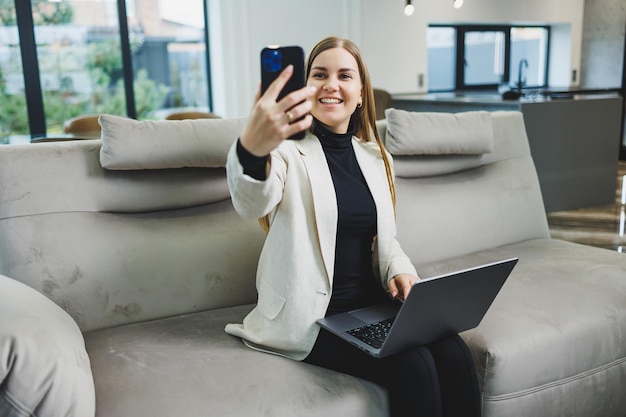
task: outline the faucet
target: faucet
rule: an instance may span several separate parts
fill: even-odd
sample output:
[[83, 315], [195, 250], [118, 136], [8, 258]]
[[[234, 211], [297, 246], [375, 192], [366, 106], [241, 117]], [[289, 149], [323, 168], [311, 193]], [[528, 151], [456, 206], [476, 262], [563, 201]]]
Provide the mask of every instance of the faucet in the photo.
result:
[[521, 59], [519, 63], [518, 74], [518, 78], [517, 87], [520, 92], [526, 83], [526, 78], [524, 77], [523, 79], [523, 70], [524, 66], [527, 70], [528, 66], [528, 62], [527, 59]]

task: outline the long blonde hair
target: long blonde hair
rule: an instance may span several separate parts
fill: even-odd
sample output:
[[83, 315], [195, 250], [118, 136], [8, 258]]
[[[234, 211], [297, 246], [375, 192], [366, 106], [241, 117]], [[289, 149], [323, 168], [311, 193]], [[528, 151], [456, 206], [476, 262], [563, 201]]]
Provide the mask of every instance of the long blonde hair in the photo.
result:
[[[376, 119], [374, 96], [369, 73], [359, 49], [352, 41], [335, 36], [331, 36], [322, 40], [315, 45], [308, 57], [306, 65], [306, 79], [308, 80], [313, 62], [318, 55], [327, 50], [335, 48], [342, 48], [349, 52], [355, 59], [357, 63], [362, 85], [362, 105], [356, 108], [352, 116], [352, 120], [356, 127], [355, 136], [366, 142], [370, 142], [374, 139], [380, 148], [385, 167], [387, 179], [394, 208], [396, 204], [396, 197], [393, 173], [391, 162], [382, 142], [375, 123]], [[270, 225], [268, 214], [259, 220], [259, 222], [266, 233], [269, 231]]]

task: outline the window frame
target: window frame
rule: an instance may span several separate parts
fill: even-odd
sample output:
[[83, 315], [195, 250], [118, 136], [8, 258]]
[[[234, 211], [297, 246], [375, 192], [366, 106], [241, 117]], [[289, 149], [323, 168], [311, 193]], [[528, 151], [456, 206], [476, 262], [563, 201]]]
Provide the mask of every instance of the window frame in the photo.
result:
[[[504, 52], [503, 75], [501, 82], [510, 85], [511, 81], [510, 77], [511, 61], [511, 30], [518, 28], [541, 28], [547, 30], [547, 41], [543, 85], [533, 86], [535, 88], [545, 88], [547, 84], [549, 69], [549, 56], [551, 35], [550, 26], [538, 24], [517, 25], [487, 24], [471, 25], [463, 24], [459, 25], [449, 24], [429, 24], [429, 28], [452, 28], [455, 32], [455, 45], [454, 86], [452, 91], [471, 91], [493, 90], [498, 88], [499, 83], [477, 84], [468, 85], [465, 81], [465, 54], [466, 48], [465, 41], [465, 35], [469, 32], [504, 32]], [[429, 92], [438, 92], [451, 91], [438, 89], [434, 90], [429, 90]]]
[[509, 77], [510, 67], [510, 27], [505, 26], [487, 25], [465, 25], [463, 26], [456, 26], [456, 55], [455, 78], [455, 86], [457, 90], [484, 90], [497, 88], [498, 83], [476, 84], [467, 84], [465, 79], [466, 53], [465, 37], [470, 32], [502, 32], [504, 35], [504, 54], [503, 77], [502, 82], [508, 82], [507, 78]]
[[[23, 66], [24, 83], [29, 127], [29, 135], [33, 138], [47, 136], [47, 129], [43, 93], [40, 78], [39, 57], [38, 57], [31, 0], [14, 0], [17, 26], [20, 42], [20, 50], [22, 62], [30, 64]], [[134, 79], [126, 4], [126, 0], [115, 0], [117, 7], [122, 59], [122, 67], [125, 89], [125, 100], [127, 117], [137, 119], [135, 92], [133, 87]], [[207, 102], [209, 110], [213, 108], [212, 95], [210, 50], [209, 33], [208, 0], [202, 0], [204, 11], [204, 37], [206, 58]]]

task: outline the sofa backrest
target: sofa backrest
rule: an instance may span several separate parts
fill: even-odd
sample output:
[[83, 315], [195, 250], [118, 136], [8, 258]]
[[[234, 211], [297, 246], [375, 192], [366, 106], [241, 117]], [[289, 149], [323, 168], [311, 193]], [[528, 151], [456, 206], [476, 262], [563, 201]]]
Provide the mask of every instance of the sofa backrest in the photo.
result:
[[[537, 174], [531, 155], [522, 114], [515, 111], [487, 112], [493, 134], [493, 145], [491, 151], [478, 155], [394, 155], [396, 178], [398, 240], [419, 270], [420, 265], [503, 245], [536, 238], [549, 238], [549, 231]], [[384, 141], [389, 141], [388, 119], [376, 123]], [[448, 117], [442, 114], [422, 115], [426, 117]], [[411, 132], [420, 141], [421, 132]]]
[[[239, 134], [210, 126], [229, 122], [205, 120], [153, 124], [110, 119], [103, 125], [103, 140], [73, 141], [0, 146], [0, 272], [41, 291], [72, 315], [83, 331], [256, 301], [255, 274], [264, 234], [256, 221], [242, 219], [231, 206], [224, 168], [201, 156], [197, 143], [218, 132], [219, 161], [225, 159], [224, 150]], [[418, 265], [523, 240], [549, 236], [539, 187], [520, 112], [490, 113], [493, 128], [493, 150], [481, 155], [394, 155], [396, 172], [398, 236], [403, 247], [420, 270]], [[166, 131], [178, 143], [193, 142], [194, 154], [171, 157], [177, 150], [155, 140]], [[142, 152], [154, 141], [165, 149], [166, 161], [145, 158]], [[116, 145], [113, 138], [122, 139], [125, 135], [132, 139], [131, 150]], [[386, 121], [378, 122], [384, 138], [388, 135]], [[211, 167], [178, 167], [178, 165], [218, 165]], [[182, 132], [193, 137], [177, 137], [175, 131]], [[155, 169], [163, 162], [170, 169]], [[136, 151], [136, 160], [127, 157]], [[103, 160], [111, 169], [103, 169]]]
[[0, 273], [21, 281], [45, 294], [72, 315], [83, 331], [209, 309], [251, 303], [256, 300], [255, 271], [264, 235], [257, 222], [242, 219], [233, 209], [229, 197], [224, 168], [193, 168], [115, 171], [103, 169], [100, 162], [101, 140], [88, 140], [0, 146]]

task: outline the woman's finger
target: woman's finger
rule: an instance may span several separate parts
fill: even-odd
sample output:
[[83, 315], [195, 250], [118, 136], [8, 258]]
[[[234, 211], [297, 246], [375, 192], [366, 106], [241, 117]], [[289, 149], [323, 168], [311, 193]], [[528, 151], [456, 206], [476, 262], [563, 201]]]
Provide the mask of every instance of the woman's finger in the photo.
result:
[[398, 289], [397, 287], [395, 278], [392, 278], [392, 279], [388, 281], [388, 287], [391, 297], [394, 298], [398, 295]]
[[[300, 106], [299, 112], [300, 112], [299, 116], [309, 112], [312, 107], [312, 103], [308, 99], [317, 92], [317, 88], [312, 86], [306, 86], [302, 88], [291, 93], [286, 96], [278, 103], [278, 107], [282, 112], [293, 111], [297, 107], [295, 106]], [[303, 107], [301, 105], [308, 102], [307, 106]]]
[[272, 101], [276, 102], [279, 95], [282, 90], [288, 81], [291, 77], [293, 73], [293, 65], [288, 65], [279, 75], [268, 87], [264, 94], [262, 94], [262, 97]]
[[308, 114], [300, 120], [291, 123], [287, 126], [285, 130], [285, 134], [290, 137], [304, 130], [307, 130], [311, 126], [313, 119], [312, 115]]
[[[277, 106], [279, 112], [283, 111], [285, 120], [289, 124], [290, 124], [311, 112], [313, 102], [307, 98], [316, 90], [305, 87], [292, 93], [283, 99]], [[295, 103], [292, 106], [291, 103]]]

